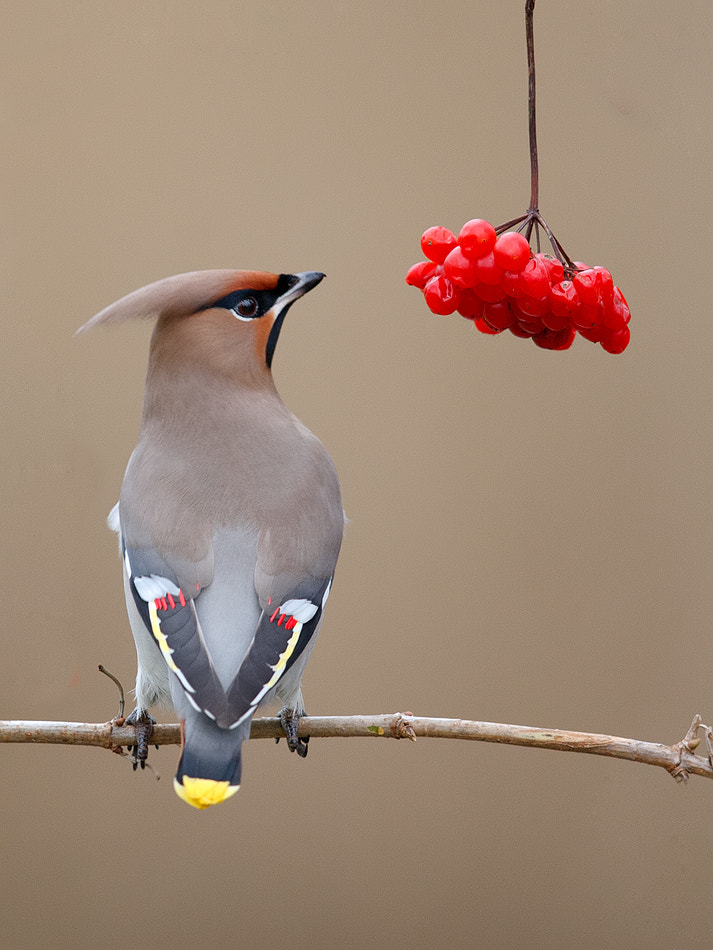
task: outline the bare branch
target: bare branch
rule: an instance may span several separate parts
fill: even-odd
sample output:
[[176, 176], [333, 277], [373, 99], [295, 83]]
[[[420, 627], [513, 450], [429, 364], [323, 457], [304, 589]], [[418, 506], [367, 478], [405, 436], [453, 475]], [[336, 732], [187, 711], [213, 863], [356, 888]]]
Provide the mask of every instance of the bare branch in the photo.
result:
[[[563, 730], [456, 719], [418, 717], [408, 713], [325, 717], [303, 717], [299, 724], [299, 735], [317, 738], [379, 737], [408, 739], [415, 741], [417, 737], [461, 739], [607, 756], [665, 768], [679, 783], [692, 774], [713, 778], [713, 729], [701, 723], [701, 716], [696, 716], [684, 737], [672, 746], [620, 737]], [[117, 751], [136, 743], [134, 728], [121, 720], [97, 723], [0, 720], [0, 742], [44, 743], [97, 746]], [[262, 718], [253, 720], [251, 738], [281, 738], [284, 734], [279, 718]], [[157, 744], [180, 744], [180, 728], [178, 724], [156, 724], [150, 742]], [[700, 743], [699, 734], [703, 731], [707, 757], [699, 756], [694, 751]]]

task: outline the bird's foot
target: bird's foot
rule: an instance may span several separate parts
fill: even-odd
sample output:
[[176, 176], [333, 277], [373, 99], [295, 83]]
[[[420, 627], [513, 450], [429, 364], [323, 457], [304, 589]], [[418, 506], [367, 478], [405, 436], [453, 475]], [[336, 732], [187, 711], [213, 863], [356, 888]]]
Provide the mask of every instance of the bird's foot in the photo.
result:
[[[279, 717], [280, 721], [285, 734], [287, 745], [291, 752], [296, 752], [302, 758], [306, 757], [308, 750], [309, 737], [298, 737], [298, 730], [299, 722], [301, 717], [296, 710], [284, 707], [280, 710]], [[279, 742], [279, 738], [275, 741]]]
[[136, 744], [133, 748], [132, 755], [134, 771], [140, 765], [141, 769], [145, 768], [148, 755], [148, 747], [156, 720], [146, 712], [140, 713], [135, 709], [125, 720], [126, 724], [134, 726], [136, 737]]

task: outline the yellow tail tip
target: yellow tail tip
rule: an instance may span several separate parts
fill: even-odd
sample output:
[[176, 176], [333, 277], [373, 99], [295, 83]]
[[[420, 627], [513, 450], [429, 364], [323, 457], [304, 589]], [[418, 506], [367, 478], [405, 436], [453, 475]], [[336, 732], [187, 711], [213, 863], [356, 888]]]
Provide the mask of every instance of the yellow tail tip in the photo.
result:
[[174, 789], [177, 795], [188, 804], [199, 809], [205, 809], [215, 804], [221, 803], [237, 792], [240, 786], [232, 786], [226, 781], [216, 781], [208, 779], [190, 777], [184, 775], [180, 782], [174, 777]]

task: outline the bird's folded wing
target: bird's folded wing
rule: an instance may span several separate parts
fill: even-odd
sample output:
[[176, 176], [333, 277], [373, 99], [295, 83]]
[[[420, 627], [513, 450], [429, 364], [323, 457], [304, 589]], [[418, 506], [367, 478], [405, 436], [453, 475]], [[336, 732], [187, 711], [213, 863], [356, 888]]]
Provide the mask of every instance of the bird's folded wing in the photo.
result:
[[215, 671], [201, 630], [195, 607], [195, 600], [200, 594], [200, 587], [196, 583], [191, 590], [181, 586], [182, 565], [177, 570], [153, 549], [124, 548], [124, 559], [130, 587], [135, 603], [147, 629], [153, 636], [168, 666], [178, 678], [192, 706], [224, 726], [231, 725], [226, 721], [227, 703], [225, 692]]
[[227, 713], [231, 726], [235, 727], [252, 715], [259, 704], [301, 654], [317, 629], [330, 590], [332, 579], [308, 577], [278, 603], [271, 602], [261, 614], [253, 640], [227, 695]]

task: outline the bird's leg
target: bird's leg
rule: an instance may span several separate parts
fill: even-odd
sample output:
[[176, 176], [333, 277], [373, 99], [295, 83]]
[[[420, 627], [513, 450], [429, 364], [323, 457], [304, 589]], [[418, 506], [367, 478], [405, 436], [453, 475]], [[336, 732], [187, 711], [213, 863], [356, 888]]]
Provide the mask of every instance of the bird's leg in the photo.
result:
[[279, 718], [286, 737], [288, 747], [291, 752], [296, 752], [301, 757], [306, 757], [308, 750], [309, 737], [298, 737], [298, 728], [301, 715], [295, 710], [285, 706], [279, 711]]
[[134, 726], [136, 737], [136, 744], [133, 749], [132, 755], [133, 761], [133, 769], [136, 770], [139, 765], [144, 770], [148, 754], [148, 747], [156, 721], [148, 712], [144, 711], [139, 714], [138, 707], [126, 718], [126, 723]]

